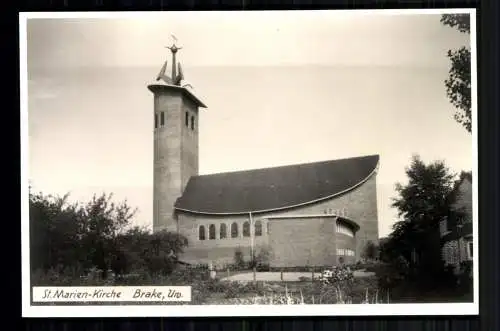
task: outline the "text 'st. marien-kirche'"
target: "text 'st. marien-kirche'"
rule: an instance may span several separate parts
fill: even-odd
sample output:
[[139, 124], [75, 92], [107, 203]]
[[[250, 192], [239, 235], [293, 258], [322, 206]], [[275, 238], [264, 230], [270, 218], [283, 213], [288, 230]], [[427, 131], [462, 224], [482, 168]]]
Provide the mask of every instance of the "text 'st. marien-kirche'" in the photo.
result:
[[170, 49], [172, 55], [171, 76], [166, 75], [167, 61], [163, 66], [154, 84], [147, 86], [154, 96], [154, 150], [153, 231], [166, 230], [178, 232], [188, 239], [188, 246], [179, 260], [190, 263], [210, 263], [218, 265], [234, 262], [235, 251], [240, 250], [247, 259], [264, 248], [269, 253], [269, 267], [326, 266], [355, 262], [360, 259], [365, 245], [370, 241], [374, 243], [378, 242], [378, 227], [376, 178], [379, 162], [379, 155], [362, 156], [343, 159], [233, 172], [199, 175], [199, 111], [206, 107], [183, 82], [184, 77], [180, 64], [176, 62], [176, 55], [180, 48], [174, 44]]

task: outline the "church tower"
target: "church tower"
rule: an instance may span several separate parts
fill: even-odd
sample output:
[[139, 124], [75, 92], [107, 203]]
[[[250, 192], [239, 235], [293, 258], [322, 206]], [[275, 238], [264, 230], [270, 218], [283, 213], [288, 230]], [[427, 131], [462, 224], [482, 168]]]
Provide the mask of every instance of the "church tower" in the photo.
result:
[[148, 86], [154, 97], [154, 161], [153, 196], [153, 231], [164, 230], [177, 231], [177, 225], [174, 214], [174, 204], [181, 195], [191, 176], [198, 175], [199, 135], [199, 109], [207, 107], [186, 87], [189, 85], [182, 85], [184, 78], [180, 63], [176, 63], [176, 54], [181, 49], [174, 44], [170, 47], [166, 47], [172, 52], [172, 72], [170, 77], [165, 74], [167, 67], [166, 61], [156, 79], [157, 83]]

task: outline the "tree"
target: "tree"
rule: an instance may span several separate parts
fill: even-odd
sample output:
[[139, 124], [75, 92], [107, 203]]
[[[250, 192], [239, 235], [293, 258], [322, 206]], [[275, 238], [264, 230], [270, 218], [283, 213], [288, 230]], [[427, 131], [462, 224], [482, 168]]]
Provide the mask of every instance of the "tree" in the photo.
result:
[[33, 194], [30, 191], [29, 200], [30, 236], [30, 265], [32, 270], [40, 269], [47, 270], [51, 268], [57, 268], [60, 266], [75, 266], [81, 258], [81, 251], [78, 246], [79, 236], [79, 224], [74, 220], [78, 219], [78, 205], [68, 203], [68, 195], [61, 197], [46, 195], [41, 193]]
[[136, 211], [130, 208], [126, 201], [116, 204], [111, 201], [112, 195], [103, 194], [99, 197], [94, 195], [90, 202], [83, 206], [76, 203], [68, 204], [68, 195], [60, 197], [50, 195], [34, 194], [30, 193], [30, 237], [31, 245], [30, 249], [32, 269], [71, 268], [86, 269], [96, 267], [106, 272], [109, 267], [114, 238], [129, 225]]
[[[450, 101], [457, 110], [454, 115], [455, 120], [464, 126], [469, 133], [471, 132], [471, 54], [469, 46], [464, 46], [456, 50], [448, 50], [447, 55], [451, 62], [451, 67], [449, 71], [449, 76], [445, 81], [447, 95]], [[458, 29], [462, 33], [470, 34], [470, 14], [446, 14], [441, 16], [441, 22], [443, 25]]]
[[395, 255], [400, 255], [406, 260], [412, 270], [416, 271], [419, 275], [434, 277], [442, 271], [441, 251], [439, 227], [440, 220], [449, 215], [451, 205], [453, 201], [453, 193], [454, 176], [442, 161], [436, 161], [427, 165], [417, 156], [413, 156], [411, 164], [405, 171], [409, 182], [405, 185], [396, 183], [396, 190], [399, 196], [393, 199], [393, 207], [397, 208], [400, 219], [393, 227], [393, 231], [390, 235], [385, 249], [392, 249]]
[[378, 249], [377, 245], [372, 242], [373, 241], [368, 241], [366, 244], [362, 253], [362, 257], [365, 259], [370, 260], [375, 260], [378, 256]]
[[110, 268], [118, 275], [128, 273], [132, 271], [147, 271], [153, 274], [168, 274], [174, 269], [179, 255], [187, 244], [187, 239], [179, 234], [164, 231], [155, 233], [151, 233], [148, 229], [139, 227], [130, 227], [135, 211], [124, 201], [120, 203], [114, 203], [111, 195], [103, 194], [99, 196], [94, 195], [87, 204], [68, 204], [68, 194], [62, 197], [46, 196], [42, 194], [34, 194], [30, 193], [30, 250], [32, 271], [46, 271], [53, 269], [60, 273], [68, 269], [72, 269], [78, 273], [78, 277], [86, 270], [95, 268], [102, 271], [103, 278], [107, 278], [107, 272]]
[[160, 231], [149, 235], [148, 238], [147, 245], [143, 251], [142, 258], [144, 259], [145, 265], [148, 271], [153, 274], [169, 274], [174, 270], [179, 254], [183, 253], [183, 248], [188, 244], [187, 239], [183, 236], [179, 234], [165, 231]]

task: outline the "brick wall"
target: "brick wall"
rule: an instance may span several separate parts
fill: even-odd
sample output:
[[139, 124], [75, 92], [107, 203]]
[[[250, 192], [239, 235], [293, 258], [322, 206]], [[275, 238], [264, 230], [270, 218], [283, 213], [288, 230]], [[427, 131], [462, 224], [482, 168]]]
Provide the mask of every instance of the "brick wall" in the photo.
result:
[[270, 266], [275, 267], [316, 266], [334, 265], [336, 261], [335, 229], [335, 218], [331, 217], [275, 219], [270, 221], [269, 234], [269, 243], [271, 254]]
[[[279, 234], [292, 231], [299, 242], [309, 242], [316, 247], [314, 251], [320, 252], [314, 263], [324, 263], [331, 264], [337, 262], [336, 247], [331, 244], [336, 242], [341, 248], [350, 248], [355, 245], [356, 257], [345, 257], [345, 261], [354, 261], [359, 258], [366, 242], [370, 240], [376, 243], [378, 239], [378, 221], [376, 191], [376, 173], [360, 186], [340, 196], [312, 204], [281, 211], [252, 215], [254, 221], [260, 220], [263, 225], [263, 235], [255, 239], [255, 246], [257, 250], [261, 247], [269, 247], [272, 243], [270, 238], [276, 235], [273, 245], [276, 251], [285, 252], [284, 234]], [[185, 255], [186, 259], [196, 259], [196, 256], [208, 255], [201, 252], [213, 250], [214, 253], [209, 257], [215, 261], [219, 260], [232, 261], [235, 249], [239, 246], [249, 253], [250, 239], [242, 236], [241, 231], [244, 222], [249, 221], [249, 215], [231, 215], [221, 216], [194, 214], [182, 212], [178, 212], [179, 231], [188, 238], [189, 245]], [[334, 220], [333, 218], [319, 217], [333, 210], [339, 210], [347, 218], [357, 223], [361, 227], [354, 238], [341, 234], [335, 235], [336, 227], [324, 219]], [[239, 232], [238, 238], [215, 239], [202, 241], [197, 238], [200, 224], [208, 228], [210, 224], [214, 224], [219, 235], [220, 224], [225, 223], [230, 235], [230, 225], [234, 222], [238, 224]], [[297, 260], [303, 261], [311, 248], [303, 248]], [[294, 215], [319, 215], [315, 218], [293, 218]], [[324, 241], [321, 249], [315, 243], [320, 239]], [[276, 219], [272, 218], [284, 216], [289, 218]], [[305, 243], [299, 247], [307, 247]], [[269, 227], [269, 233], [265, 230]], [[327, 257], [325, 251], [329, 252]], [[283, 243], [281, 248], [279, 243]], [[328, 238], [332, 239], [327, 242]]]

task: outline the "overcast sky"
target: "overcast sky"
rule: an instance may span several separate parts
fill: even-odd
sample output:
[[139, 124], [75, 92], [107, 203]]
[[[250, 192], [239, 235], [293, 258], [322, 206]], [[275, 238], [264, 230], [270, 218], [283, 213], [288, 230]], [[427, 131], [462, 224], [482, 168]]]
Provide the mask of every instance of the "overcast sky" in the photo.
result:
[[470, 44], [469, 37], [441, 24], [439, 14], [399, 15], [354, 14], [347, 12], [316, 12], [164, 13], [137, 19], [30, 19], [27, 27], [29, 118], [29, 176], [35, 190], [58, 194], [72, 192], [72, 200], [88, 200], [93, 193], [114, 192], [117, 200], [127, 198], [130, 204], [139, 208], [135, 223], [152, 225], [153, 135], [153, 98], [146, 85], [153, 82], [168, 53], [164, 47], [171, 44], [171, 33], [177, 37], [185, 77], [208, 107], [200, 115], [200, 172], [204, 174], [376, 154], [381, 157], [378, 179], [378, 206], [381, 237], [387, 235], [396, 217], [396, 211], [390, 207], [396, 182], [405, 180], [404, 168], [409, 164], [412, 154], [420, 154], [425, 162], [444, 160], [453, 171], [472, 170], [472, 136], [453, 120], [454, 110], [446, 97], [444, 83], [449, 67], [446, 50]]

